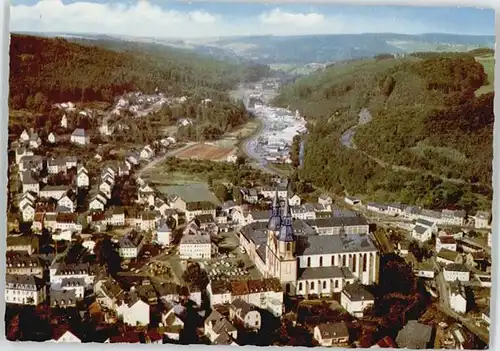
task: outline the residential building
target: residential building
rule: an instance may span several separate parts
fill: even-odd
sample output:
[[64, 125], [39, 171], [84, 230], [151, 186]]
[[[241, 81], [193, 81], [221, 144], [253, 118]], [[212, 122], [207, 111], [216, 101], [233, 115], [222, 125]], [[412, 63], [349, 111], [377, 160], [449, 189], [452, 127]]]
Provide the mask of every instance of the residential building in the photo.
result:
[[474, 222], [474, 227], [478, 229], [489, 228], [491, 228], [491, 220], [492, 220], [490, 212], [483, 211], [479, 211], [473, 216]]
[[352, 206], [360, 204], [362, 202], [359, 199], [351, 196], [347, 196], [344, 198], [344, 202]]
[[145, 326], [149, 325], [150, 321], [150, 305], [141, 300], [134, 292], [130, 292], [124, 302], [117, 307], [116, 311], [119, 317], [123, 319], [124, 324], [131, 326]]
[[346, 323], [342, 321], [343, 322], [329, 324], [325, 323], [320, 324], [314, 327], [313, 335], [314, 339], [318, 342], [320, 346], [325, 347], [338, 347], [347, 346], [349, 342], [349, 332]]
[[459, 281], [455, 281], [450, 283], [448, 291], [449, 297], [449, 305], [455, 312], [460, 313], [466, 313], [467, 309], [467, 298], [464, 285]]
[[80, 188], [88, 188], [90, 183], [88, 172], [85, 167], [79, 167], [77, 171], [77, 187]]
[[447, 235], [445, 236], [438, 236], [436, 239], [436, 252], [440, 253], [439, 252], [443, 249], [446, 249], [452, 251], [457, 251], [457, 243], [453, 236], [449, 236]]
[[70, 138], [71, 143], [77, 144], [80, 145], [86, 145], [90, 144], [90, 137], [88, 133], [85, 129], [80, 128], [76, 128], [71, 135]]
[[35, 214], [35, 209], [33, 205], [28, 203], [26, 203], [21, 209], [23, 221], [26, 222], [28, 222], [33, 221]]
[[230, 321], [238, 320], [245, 328], [250, 329], [260, 329], [262, 324], [261, 320], [261, 316], [259, 312], [255, 308], [255, 307], [241, 299], [235, 299], [231, 304], [229, 308], [230, 310]]
[[445, 280], [449, 282], [453, 282], [457, 280], [463, 282], [468, 282], [470, 279], [470, 272], [468, 268], [464, 265], [462, 264], [452, 263], [447, 265], [446, 265], [443, 270], [443, 275]]
[[169, 246], [172, 242], [173, 239], [172, 234], [173, 236], [172, 230], [168, 225], [167, 221], [163, 218], [159, 223], [158, 228], [156, 232], [156, 241], [161, 245]]
[[387, 205], [380, 204], [374, 203], [368, 203], [366, 207], [368, 211], [376, 212], [379, 213], [383, 213], [387, 212]]
[[22, 190], [23, 194], [28, 193], [26, 192], [31, 192], [37, 195], [37, 197], [40, 193], [40, 185], [38, 181], [34, 179], [31, 173], [29, 172], [25, 172], [22, 176]]
[[35, 236], [17, 236], [7, 235], [7, 245], [6, 252], [12, 251], [17, 252], [25, 252], [29, 255], [39, 252], [39, 239]]
[[211, 239], [209, 234], [191, 225], [184, 231], [180, 241], [179, 248], [179, 255], [181, 259], [210, 259], [212, 250]]
[[53, 144], [57, 142], [56, 134], [52, 132], [48, 135], [47, 139], [49, 143]]
[[422, 243], [427, 241], [431, 239], [432, 237], [432, 228], [430, 227], [426, 227], [417, 224], [417, 225], [413, 226], [413, 228], [411, 234], [412, 238]]
[[346, 285], [342, 291], [340, 301], [340, 303], [345, 310], [352, 315], [358, 318], [363, 317], [364, 310], [369, 306], [374, 305], [374, 296], [363, 287], [357, 282]]
[[141, 251], [145, 241], [143, 236], [135, 230], [131, 230], [125, 235], [121, 239], [119, 243], [119, 253], [120, 257], [124, 258], [124, 259], [137, 258]]
[[218, 312], [215, 309], [206, 319], [204, 323], [204, 330], [205, 334], [213, 344], [232, 344], [233, 340], [237, 340], [237, 329], [224, 317]]
[[443, 248], [437, 253], [436, 257], [436, 261], [439, 263], [447, 265], [447, 264], [456, 263], [460, 264], [463, 263], [463, 258], [461, 254], [455, 251], [448, 250], [448, 249]]
[[150, 145], [146, 145], [141, 151], [140, 154], [140, 158], [146, 160], [148, 160], [154, 157], [155, 154], [154, 151]]
[[5, 302], [9, 303], [25, 305], [37, 305], [45, 301], [47, 296], [46, 293], [46, 286], [44, 281], [40, 278], [36, 276], [20, 275], [7, 274], [5, 282]]
[[441, 219], [440, 223], [444, 225], [461, 226], [463, 226], [465, 222], [466, 212], [462, 210], [458, 211], [444, 209], [441, 213]]
[[292, 195], [294, 196], [289, 197], [288, 201], [289, 201], [290, 206], [294, 207], [295, 206], [300, 206], [301, 204], [301, 197], [296, 194]]
[[7, 252], [6, 257], [6, 274], [17, 275], [24, 275], [35, 276], [39, 278], [43, 278], [45, 267], [44, 263], [40, 258], [35, 256], [31, 256], [26, 253], [11, 252]]
[[66, 114], [64, 114], [61, 119], [60, 124], [61, 127], [65, 129], [69, 128], [68, 127], [68, 120]]

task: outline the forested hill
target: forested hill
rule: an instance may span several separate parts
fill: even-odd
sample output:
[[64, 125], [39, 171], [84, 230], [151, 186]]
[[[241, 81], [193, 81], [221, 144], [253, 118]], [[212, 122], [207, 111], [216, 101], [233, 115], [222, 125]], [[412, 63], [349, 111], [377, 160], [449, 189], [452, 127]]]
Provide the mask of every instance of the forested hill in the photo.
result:
[[112, 101], [115, 96], [127, 91], [139, 90], [151, 93], [156, 87], [174, 96], [188, 95], [203, 98], [209, 97], [213, 100], [228, 100], [227, 91], [243, 80], [257, 79], [269, 72], [267, 66], [241, 66], [171, 49], [145, 51], [143, 47], [125, 47], [111, 41], [88, 41], [84, 45], [59, 38], [46, 38], [23, 35], [12, 35], [10, 49], [10, 105], [12, 109], [31, 108], [35, 94], [41, 92], [49, 103], [68, 101], [82, 102], [95, 101]]
[[[283, 88], [275, 102], [280, 105], [298, 108], [310, 123], [303, 168], [300, 172], [301, 178], [336, 191], [360, 196], [367, 200], [396, 201], [436, 208], [455, 207], [469, 209], [489, 207], [491, 201], [493, 114], [492, 70], [483, 65], [492, 53], [481, 50], [467, 54], [451, 53], [447, 54], [421, 53], [398, 59], [382, 55], [375, 59], [363, 60], [335, 65]], [[361, 109], [367, 109], [373, 118], [356, 127]], [[351, 130], [353, 137], [349, 138], [346, 130]]]

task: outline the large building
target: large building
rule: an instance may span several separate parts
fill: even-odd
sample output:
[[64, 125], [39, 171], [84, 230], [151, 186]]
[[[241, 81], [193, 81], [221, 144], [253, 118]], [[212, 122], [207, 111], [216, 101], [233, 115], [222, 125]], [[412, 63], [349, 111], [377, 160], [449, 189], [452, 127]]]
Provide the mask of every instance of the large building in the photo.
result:
[[293, 220], [288, 202], [286, 200], [283, 212], [280, 206], [278, 193], [276, 195], [272, 207], [271, 216], [266, 225], [262, 223], [253, 223], [242, 228], [240, 232], [240, 242], [263, 275], [268, 278], [278, 278], [287, 294], [294, 295], [330, 295], [337, 292], [341, 292], [345, 285], [358, 280], [361, 284], [368, 285], [378, 283], [379, 259], [379, 254], [377, 249], [367, 233], [354, 233], [344, 229], [331, 231], [327, 234], [314, 229], [301, 220]]

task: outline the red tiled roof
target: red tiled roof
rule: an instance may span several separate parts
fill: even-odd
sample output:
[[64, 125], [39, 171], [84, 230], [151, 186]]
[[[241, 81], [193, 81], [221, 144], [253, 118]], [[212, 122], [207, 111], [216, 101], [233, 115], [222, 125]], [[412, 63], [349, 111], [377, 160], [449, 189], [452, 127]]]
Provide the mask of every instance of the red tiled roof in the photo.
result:
[[391, 337], [387, 336], [377, 342], [377, 345], [381, 348], [398, 348], [398, 345], [393, 341]]

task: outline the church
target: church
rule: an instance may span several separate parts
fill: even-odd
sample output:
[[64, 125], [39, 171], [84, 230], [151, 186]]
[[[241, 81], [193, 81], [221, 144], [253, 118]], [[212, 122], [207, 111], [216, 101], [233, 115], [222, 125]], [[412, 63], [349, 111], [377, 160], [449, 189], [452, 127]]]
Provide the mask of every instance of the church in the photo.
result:
[[334, 232], [339, 234], [327, 233], [311, 228], [305, 221], [292, 218], [290, 207], [287, 198], [282, 208], [278, 194], [276, 194], [273, 201], [270, 217], [267, 223], [255, 222], [242, 227], [239, 233], [240, 244], [247, 252], [250, 258], [265, 278], [279, 278], [285, 292], [290, 295], [305, 296], [311, 295], [326, 296], [342, 291], [345, 285], [358, 281], [365, 285], [370, 285], [378, 282], [380, 255], [368, 233], [350, 234], [343, 223], [353, 222], [351, 217], [345, 221], [339, 220], [340, 230]]

